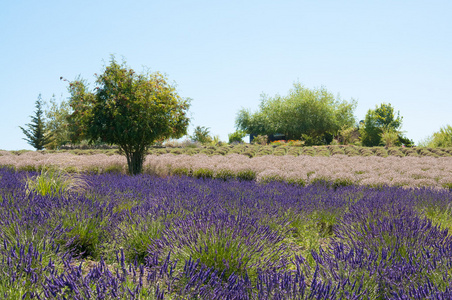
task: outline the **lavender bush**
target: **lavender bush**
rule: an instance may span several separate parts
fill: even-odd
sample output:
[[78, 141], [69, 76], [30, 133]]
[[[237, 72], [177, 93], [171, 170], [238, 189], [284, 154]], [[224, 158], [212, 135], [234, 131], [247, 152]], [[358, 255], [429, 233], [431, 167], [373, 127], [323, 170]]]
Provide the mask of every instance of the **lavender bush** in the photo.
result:
[[[255, 156], [251, 158], [242, 154], [218, 155], [195, 154], [191, 155], [182, 154], [178, 155], [166, 153], [161, 155], [147, 155], [144, 167], [146, 173], [160, 176], [175, 175], [186, 175], [207, 178], [225, 178], [234, 177], [265, 182], [277, 180], [295, 183], [302, 185], [315, 183], [321, 181], [333, 183], [337, 185], [361, 185], [378, 187], [384, 185], [408, 187], [421, 187], [425, 186], [450, 189], [452, 185], [452, 157], [409, 156], [403, 157], [392, 156], [384, 157], [361, 154], [356, 156], [337, 155], [331, 156], [310, 156], [305, 153], [299, 156], [285, 155], [281, 156], [269, 155]], [[9, 152], [4, 152], [0, 159], [0, 165], [12, 166], [19, 170], [39, 170], [50, 165], [72, 172], [111, 173], [125, 173], [127, 164], [123, 156], [116, 155], [95, 154], [91, 155], [75, 155], [68, 153], [44, 154], [37, 152], [27, 152], [20, 155], [14, 155]], [[384, 148], [375, 148], [375, 152], [388, 151]], [[237, 151], [246, 150], [245, 145], [240, 148], [236, 146]], [[303, 148], [293, 147], [293, 149], [302, 149], [307, 151], [312, 148]], [[367, 148], [361, 148], [367, 151], [373, 151]]]
[[61, 194], [25, 193], [26, 180], [39, 174], [33, 171], [16, 171], [11, 168], [0, 168], [0, 296], [6, 299], [427, 299], [446, 299], [452, 297], [452, 240], [450, 236], [452, 193], [445, 189], [391, 187], [383, 185], [376, 188], [351, 185], [330, 186], [321, 181], [304, 187], [285, 182], [271, 181], [264, 183], [237, 179], [181, 176], [158, 177], [146, 174], [132, 177], [116, 173], [82, 175], [86, 185], [82, 191], [68, 190]]

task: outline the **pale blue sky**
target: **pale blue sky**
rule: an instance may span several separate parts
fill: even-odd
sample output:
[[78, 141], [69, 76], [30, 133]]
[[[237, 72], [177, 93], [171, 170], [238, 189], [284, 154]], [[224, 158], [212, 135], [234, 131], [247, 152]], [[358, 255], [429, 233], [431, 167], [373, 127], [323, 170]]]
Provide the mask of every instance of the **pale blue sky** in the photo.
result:
[[5, 0], [0, 2], [0, 150], [33, 149], [23, 139], [23, 135], [19, 127], [29, 123], [39, 93], [47, 101], [53, 94], [67, 96], [67, 83], [59, 80], [60, 75], [72, 81], [78, 74], [93, 83], [93, 73], [100, 72], [112, 53], [120, 60], [123, 56], [130, 67], [142, 72], [144, 66], [167, 74], [170, 80], [177, 82], [180, 96], [192, 98], [190, 135], [196, 125], [210, 127], [211, 133], [226, 141], [228, 133], [233, 132], [236, 113], [241, 107], [257, 109], [261, 92], [270, 95], [287, 93], [296, 80], [311, 88], [324, 86], [331, 92], [348, 100], [354, 97], [359, 103], [355, 114], [358, 120], [364, 118], [367, 110], [382, 102], [391, 103], [403, 116], [403, 129], [407, 136], [417, 142], [448, 124], [452, 124], [452, 1], [399, 1], [395, 0], [365, 1], [312, 1], [237, 1], [233, 0], [225, 1], [53, 1]]

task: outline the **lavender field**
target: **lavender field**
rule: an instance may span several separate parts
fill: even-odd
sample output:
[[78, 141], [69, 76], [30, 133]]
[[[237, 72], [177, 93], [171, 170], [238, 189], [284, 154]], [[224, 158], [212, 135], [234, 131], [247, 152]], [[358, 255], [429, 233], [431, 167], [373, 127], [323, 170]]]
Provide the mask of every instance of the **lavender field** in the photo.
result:
[[[144, 164], [145, 173], [161, 176], [180, 175], [209, 178], [237, 178], [254, 180], [258, 182], [283, 181], [307, 185], [319, 182], [329, 182], [338, 185], [359, 185], [376, 187], [385, 185], [403, 187], [413, 187], [452, 188], [452, 156], [435, 157], [431, 156], [408, 156], [404, 157], [392, 156], [385, 157], [368, 155], [349, 156], [339, 154], [330, 156], [290, 155], [278, 156], [274, 154], [250, 157], [236, 153], [224, 155], [189, 154], [178, 154], [167, 153], [158, 155], [148, 155]], [[109, 155], [104, 154], [78, 155], [66, 152], [56, 153], [26, 152], [20, 155], [5, 151], [0, 151], [0, 165], [13, 167], [20, 170], [37, 170], [50, 165], [72, 172], [90, 172], [99, 173], [112, 172], [125, 173], [127, 169], [126, 157], [117, 154]], [[300, 147], [291, 148], [300, 151]], [[366, 151], [372, 151], [363, 147]]]
[[452, 227], [452, 194], [448, 189], [428, 188], [404, 188], [381, 185], [375, 188], [363, 185], [333, 186], [320, 181], [304, 186], [275, 181], [267, 183], [230, 178], [198, 178], [181, 175], [161, 177], [148, 174], [129, 176], [117, 173], [73, 175], [65, 173], [61, 176], [74, 184], [64, 189], [52, 189], [49, 193], [35, 185], [44, 173], [20, 171], [4, 167], [0, 169], [0, 232], [2, 244], [0, 249], [0, 296], [5, 299], [450, 299], [452, 295], [452, 238], [449, 233]]

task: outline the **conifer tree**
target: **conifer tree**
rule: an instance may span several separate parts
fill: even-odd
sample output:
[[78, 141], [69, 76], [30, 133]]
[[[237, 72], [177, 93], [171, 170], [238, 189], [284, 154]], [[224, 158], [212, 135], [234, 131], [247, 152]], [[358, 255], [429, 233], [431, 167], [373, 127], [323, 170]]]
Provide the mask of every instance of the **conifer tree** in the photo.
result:
[[44, 111], [43, 113], [42, 106], [43, 102], [40, 94], [36, 103], [36, 109], [34, 116], [30, 116], [32, 121], [25, 126], [29, 129], [22, 128], [24, 127], [19, 126], [20, 128], [26, 136], [25, 140], [32, 146], [37, 150], [43, 150], [45, 145], [50, 142], [50, 138], [46, 135], [45, 130]]

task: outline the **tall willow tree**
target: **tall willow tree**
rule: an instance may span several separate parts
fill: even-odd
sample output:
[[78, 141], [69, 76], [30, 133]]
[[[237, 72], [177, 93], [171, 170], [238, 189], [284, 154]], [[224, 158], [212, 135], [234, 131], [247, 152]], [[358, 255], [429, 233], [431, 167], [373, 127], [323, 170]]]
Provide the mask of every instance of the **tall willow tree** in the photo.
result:
[[113, 56], [110, 62], [101, 75], [96, 75], [96, 86], [94, 90], [90, 91], [85, 81], [79, 78], [69, 84], [69, 91], [71, 95], [69, 102], [73, 112], [68, 117], [74, 133], [73, 139], [87, 139], [93, 142], [100, 140], [106, 143], [118, 145], [127, 158], [129, 174], [141, 174], [146, 152], [149, 146], [157, 140], [169, 138], [179, 138], [186, 134], [189, 121], [187, 114], [190, 105], [189, 100], [180, 97], [173, 86], [167, 82], [167, 78], [158, 72], [150, 74], [138, 74], [123, 63], [118, 65]]
[[314, 89], [310, 89], [305, 87], [299, 83], [295, 83], [293, 87], [286, 96], [277, 95], [273, 97], [262, 95], [258, 111], [253, 113], [249, 110], [243, 109], [238, 112], [236, 119], [236, 127], [244, 131], [249, 134], [258, 135], [270, 135], [278, 133], [285, 135], [287, 139], [299, 139], [303, 136], [317, 143], [328, 143], [326, 137], [336, 135], [339, 130], [344, 126], [352, 126], [355, 124], [354, 111], [357, 103], [353, 100], [349, 102], [336, 97], [324, 88]]

